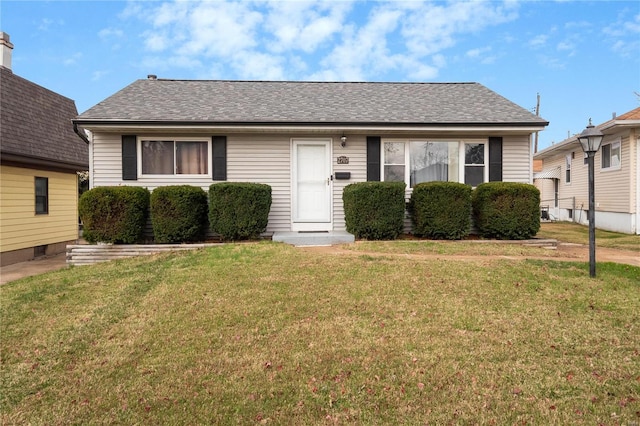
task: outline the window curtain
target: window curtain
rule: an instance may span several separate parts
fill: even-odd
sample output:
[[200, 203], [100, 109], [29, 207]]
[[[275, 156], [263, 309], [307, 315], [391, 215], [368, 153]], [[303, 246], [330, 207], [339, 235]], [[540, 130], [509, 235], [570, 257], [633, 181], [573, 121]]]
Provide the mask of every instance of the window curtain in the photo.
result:
[[176, 148], [176, 174], [208, 174], [208, 161], [207, 142], [178, 142]]

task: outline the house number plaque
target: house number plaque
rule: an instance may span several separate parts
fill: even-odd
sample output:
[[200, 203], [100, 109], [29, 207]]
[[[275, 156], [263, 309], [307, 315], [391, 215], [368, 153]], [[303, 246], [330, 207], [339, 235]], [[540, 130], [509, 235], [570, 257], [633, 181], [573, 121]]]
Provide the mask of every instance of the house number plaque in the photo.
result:
[[341, 156], [337, 157], [337, 164], [349, 164], [349, 157], [344, 156]]

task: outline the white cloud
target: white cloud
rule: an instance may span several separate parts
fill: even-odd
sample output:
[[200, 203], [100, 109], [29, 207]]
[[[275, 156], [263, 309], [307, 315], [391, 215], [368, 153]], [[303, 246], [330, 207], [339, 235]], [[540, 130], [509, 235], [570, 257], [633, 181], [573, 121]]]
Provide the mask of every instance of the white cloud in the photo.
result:
[[80, 59], [81, 59], [83, 55], [81, 52], [77, 52], [72, 55], [72, 56], [67, 58], [62, 61], [65, 66], [69, 66], [77, 64]]
[[284, 1], [271, 1], [269, 5], [265, 20], [265, 30], [273, 36], [274, 41], [267, 46], [269, 50], [280, 52], [290, 49], [298, 49], [307, 52], [313, 52], [321, 45], [331, 40], [341, 31], [345, 24], [345, 19], [351, 8], [351, 2], [330, 2]]
[[[158, 4], [152, 2], [128, 5], [121, 17], [135, 17], [149, 23], [141, 32], [143, 44], [152, 57], [145, 58], [145, 62], [185, 67], [192, 63], [197, 70], [233, 78], [339, 80], [359, 81], [384, 78], [388, 74], [400, 74], [409, 79], [432, 79], [446, 66], [445, 51], [458, 43], [459, 38], [517, 19], [518, 2], [468, 2], [434, 3], [389, 1], [376, 3], [304, 1], [239, 2], [225, 1], [176, 1]], [[488, 63], [496, 59], [487, 55], [491, 46], [469, 49], [467, 56]]]
[[143, 34], [146, 38], [144, 40], [144, 44], [147, 49], [151, 51], [158, 52], [165, 50], [167, 48], [168, 44], [166, 37], [162, 34], [155, 32], [147, 32]]
[[539, 48], [543, 47], [546, 43], [548, 39], [547, 35], [541, 34], [543, 35], [538, 35], [529, 40], [528, 45], [533, 48]]
[[98, 81], [102, 79], [102, 78], [110, 73], [110, 71], [104, 70], [100, 70], [98, 71], [94, 71], [92, 74], [91, 80], [94, 81]]
[[119, 38], [123, 37], [124, 33], [121, 29], [113, 28], [104, 28], [98, 32], [98, 36], [102, 39], [104, 40], [108, 40], [114, 38]]
[[640, 13], [634, 15], [629, 19], [630, 14], [625, 11], [619, 15], [618, 21], [605, 27], [602, 32], [611, 39], [611, 50], [615, 53], [623, 57], [628, 57], [637, 58], [640, 47]]

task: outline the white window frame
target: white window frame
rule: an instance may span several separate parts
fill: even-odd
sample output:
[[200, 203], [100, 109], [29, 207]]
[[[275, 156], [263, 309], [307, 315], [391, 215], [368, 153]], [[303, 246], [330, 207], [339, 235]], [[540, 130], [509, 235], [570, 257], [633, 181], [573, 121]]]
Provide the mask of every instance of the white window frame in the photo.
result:
[[[621, 142], [620, 138], [615, 140], [607, 143], [603, 143], [600, 150], [601, 154], [601, 171], [607, 172], [608, 171], [618, 170], [621, 168], [622, 160], [622, 149]], [[604, 153], [604, 147], [609, 145], [609, 166], [604, 168], [603, 164], [605, 156]], [[617, 165], [612, 165], [612, 160], [613, 156], [611, 155], [613, 150], [616, 145], [619, 154], [618, 161]]]
[[[176, 137], [157, 135], [150, 135], [148, 136], [137, 136], [137, 164], [138, 178], [141, 179], [147, 178], [160, 179], [179, 179], [187, 177], [188, 178], [207, 178], [212, 179], [212, 137]], [[143, 174], [142, 169], [142, 141], [170, 141], [174, 142], [174, 174]], [[207, 169], [208, 173], [204, 174], [175, 174], [176, 148], [175, 142], [207, 142]]]
[[[465, 159], [465, 144], [484, 144], [484, 158], [483, 183], [489, 182], [489, 143], [488, 138], [468, 139], [444, 138], [382, 138], [381, 143], [381, 150], [380, 173], [381, 181], [384, 181], [385, 171], [385, 151], [384, 149], [385, 143], [405, 143], [404, 181], [407, 185], [407, 189], [411, 189], [410, 182], [410, 142], [437, 142], [458, 143], [458, 175], [456, 183], [465, 183], [465, 168], [466, 164]], [[395, 163], [392, 165], [401, 165]]]
[[570, 185], [572, 180], [572, 161], [573, 153], [569, 153], [565, 155], [565, 183], [566, 185]]

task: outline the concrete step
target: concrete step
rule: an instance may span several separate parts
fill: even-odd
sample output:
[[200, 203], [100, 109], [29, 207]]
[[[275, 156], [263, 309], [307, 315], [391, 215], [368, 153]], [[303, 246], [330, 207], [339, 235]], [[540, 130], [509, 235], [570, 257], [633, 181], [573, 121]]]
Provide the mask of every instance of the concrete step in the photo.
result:
[[281, 242], [296, 246], [328, 246], [342, 244], [352, 243], [355, 241], [355, 237], [351, 234], [345, 231], [330, 231], [328, 232], [275, 232], [272, 237], [272, 241]]

